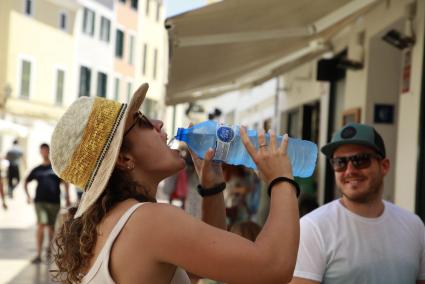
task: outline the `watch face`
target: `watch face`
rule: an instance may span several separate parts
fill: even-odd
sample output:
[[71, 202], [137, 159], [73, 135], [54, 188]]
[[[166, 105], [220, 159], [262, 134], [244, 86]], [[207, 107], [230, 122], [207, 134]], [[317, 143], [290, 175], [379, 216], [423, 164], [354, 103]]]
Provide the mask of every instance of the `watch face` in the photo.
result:
[[220, 126], [217, 130], [217, 136], [219, 140], [223, 142], [228, 143], [232, 142], [235, 136], [235, 132], [234, 131], [231, 127], [225, 126]]

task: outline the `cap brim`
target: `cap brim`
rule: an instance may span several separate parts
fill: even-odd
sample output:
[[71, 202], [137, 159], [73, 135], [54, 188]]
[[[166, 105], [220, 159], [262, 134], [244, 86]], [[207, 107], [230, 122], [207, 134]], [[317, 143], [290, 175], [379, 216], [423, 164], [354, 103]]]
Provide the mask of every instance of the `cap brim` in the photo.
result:
[[381, 151], [374, 144], [366, 142], [362, 140], [344, 140], [346, 141], [342, 141], [332, 142], [325, 145], [321, 148], [321, 151], [325, 156], [330, 157], [332, 156], [335, 150], [339, 147], [343, 145], [351, 144], [358, 145], [366, 146], [371, 148], [381, 155], [382, 155]]
[[120, 122], [112, 139], [109, 147], [100, 165], [97, 173], [90, 187], [86, 189], [86, 190], [82, 197], [75, 215], [74, 218], [78, 218], [91, 206], [96, 202], [104, 190], [114, 169], [120, 151], [124, 133], [127, 128], [132, 124], [134, 119], [132, 114], [137, 112], [142, 105], [148, 89], [148, 83], [143, 83], [134, 94]]

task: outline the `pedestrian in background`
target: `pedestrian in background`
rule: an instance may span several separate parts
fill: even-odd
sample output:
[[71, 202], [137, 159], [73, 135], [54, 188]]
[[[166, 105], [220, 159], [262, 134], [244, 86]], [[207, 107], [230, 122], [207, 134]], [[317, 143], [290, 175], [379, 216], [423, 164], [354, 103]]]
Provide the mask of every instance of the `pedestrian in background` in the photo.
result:
[[189, 215], [183, 210], [174, 206], [155, 202], [157, 187], [161, 180], [178, 172], [184, 168], [185, 162], [178, 152], [169, 148], [166, 143], [168, 137], [162, 130], [163, 122], [148, 118], [139, 111], [148, 87], [145, 83], [136, 92], [128, 105], [98, 97], [81, 97], [70, 106], [58, 123], [53, 133], [51, 158], [55, 172], [65, 180], [85, 189], [78, 208], [73, 208], [56, 238], [55, 260], [58, 270], [55, 279], [67, 283], [191, 283], [185, 270], [199, 276], [231, 283], [273, 283], [290, 281], [294, 269], [299, 235], [299, 222], [296, 184], [293, 180], [290, 162], [286, 154], [288, 139], [286, 135], [281, 145], [277, 145], [275, 133], [270, 134], [270, 145], [266, 145], [265, 132], [259, 134], [258, 142], [262, 147], [257, 151], [242, 128], [241, 133], [244, 144], [271, 189], [271, 205], [269, 217], [264, 228], [254, 243], [226, 230], [223, 192], [225, 185], [221, 164], [212, 161], [215, 152], [210, 148], [202, 159], [192, 155], [200, 181], [198, 190], [203, 199], [203, 222]]
[[[69, 191], [69, 185], [63, 181], [53, 172], [51, 163], [49, 157], [49, 145], [44, 143], [40, 147], [40, 153], [43, 161], [42, 164], [32, 169], [25, 181], [24, 186], [25, 192], [27, 196], [27, 202], [30, 203], [34, 202], [37, 221], [36, 237], [37, 255], [32, 261], [32, 263], [36, 264], [41, 262], [41, 256], [45, 230], [47, 228], [49, 240], [49, 245], [47, 249], [47, 256], [50, 256], [51, 246], [55, 230], [54, 226], [60, 209], [60, 203], [61, 191], [60, 186], [63, 182], [65, 191], [66, 206], [70, 206]], [[35, 180], [37, 183], [34, 200], [31, 197], [28, 190], [28, 183]]]
[[[6, 211], [7, 207], [6, 198], [4, 192], [3, 182], [3, 178], [1, 168], [0, 169], [0, 196], [2, 204], [3, 209], [5, 209]], [[1, 157], [0, 159], [0, 168], [1, 166]]]
[[383, 139], [373, 127], [362, 124], [349, 124], [334, 134], [332, 141], [320, 149], [330, 161], [334, 171], [336, 184], [342, 193], [341, 198], [325, 205], [306, 215], [301, 220], [301, 237], [293, 284], [321, 283], [365, 283], [378, 284], [425, 283], [425, 227], [419, 217], [382, 199], [384, 187], [383, 181], [390, 169], [390, 162], [387, 157]]
[[20, 180], [20, 161], [22, 160], [23, 154], [23, 153], [20, 147], [19, 148], [18, 140], [14, 140], [11, 149], [7, 152], [6, 157], [9, 163], [8, 168], [7, 174], [8, 186], [8, 194], [9, 198], [13, 198], [13, 192], [16, 186], [19, 184]]

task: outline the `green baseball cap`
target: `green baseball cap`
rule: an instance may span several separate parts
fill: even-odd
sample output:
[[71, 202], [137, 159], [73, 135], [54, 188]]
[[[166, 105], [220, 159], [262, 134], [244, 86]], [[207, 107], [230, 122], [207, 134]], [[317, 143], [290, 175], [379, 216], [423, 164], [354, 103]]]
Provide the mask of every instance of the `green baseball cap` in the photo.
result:
[[383, 158], [385, 158], [386, 154], [384, 142], [382, 138], [378, 132], [372, 127], [368, 125], [364, 124], [351, 123], [346, 125], [341, 129], [335, 133], [332, 138], [331, 142], [325, 145], [321, 148], [321, 152], [328, 157], [332, 157], [333, 153], [338, 147], [342, 145], [351, 144], [362, 145], [367, 146], [373, 149]]

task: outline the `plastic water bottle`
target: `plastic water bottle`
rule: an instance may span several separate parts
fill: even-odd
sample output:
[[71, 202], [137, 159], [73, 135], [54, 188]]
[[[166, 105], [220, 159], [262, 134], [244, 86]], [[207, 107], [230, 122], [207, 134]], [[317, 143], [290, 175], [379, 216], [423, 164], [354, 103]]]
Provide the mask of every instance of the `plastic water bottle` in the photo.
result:
[[[209, 148], [213, 148], [215, 152], [213, 160], [235, 165], [242, 165], [256, 170], [256, 165], [243, 145], [240, 134], [240, 127], [221, 124], [211, 120], [208, 120], [188, 128], [179, 128], [175, 137], [177, 140], [185, 142], [192, 151], [196, 153], [199, 157], [204, 158], [205, 154]], [[289, 138], [287, 151], [292, 167], [293, 175], [300, 177], [310, 177], [313, 173], [316, 163], [318, 150], [317, 145], [309, 141], [293, 138]], [[258, 149], [258, 139], [256, 130], [247, 130], [248, 136], [254, 146]], [[276, 135], [277, 145], [279, 145], [284, 137]], [[266, 133], [266, 139], [268, 145], [269, 143], [269, 135]]]

